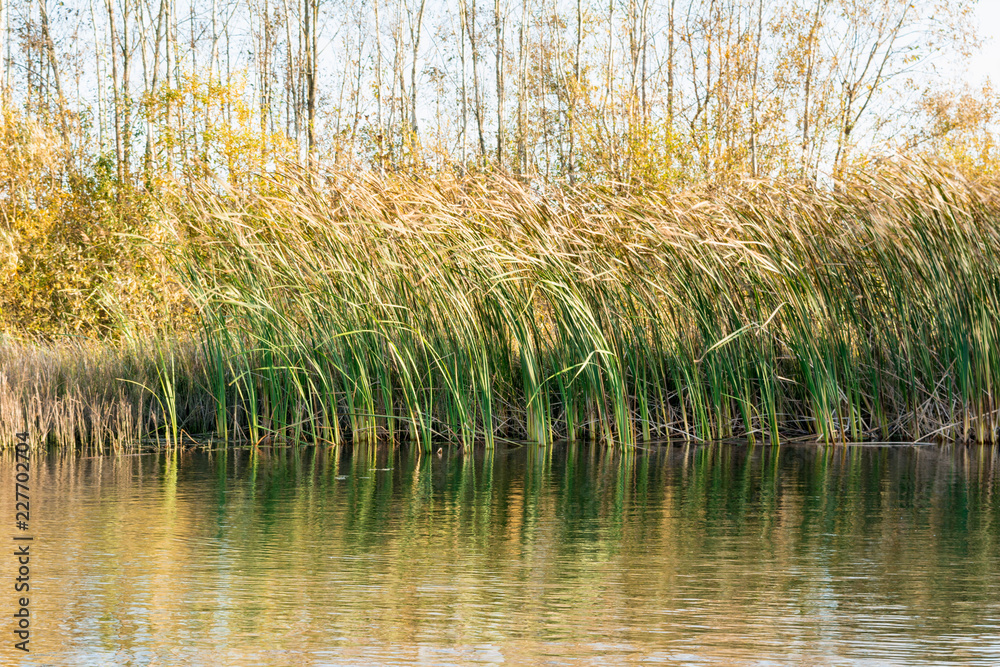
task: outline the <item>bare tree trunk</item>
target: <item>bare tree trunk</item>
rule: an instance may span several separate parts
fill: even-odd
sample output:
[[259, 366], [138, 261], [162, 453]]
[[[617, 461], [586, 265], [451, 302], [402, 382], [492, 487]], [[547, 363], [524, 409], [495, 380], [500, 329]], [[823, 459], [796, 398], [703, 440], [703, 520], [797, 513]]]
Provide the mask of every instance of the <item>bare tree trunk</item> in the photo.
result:
[[[152, 52], [152, 58], [147, 70], [144, 55], [144, 78], [146, 82], [148, 94], [155, 95], [159, 80], [160, 50], [160, 45], [163, 33], [165, 0], [160, 0]], [[146, 113], [146, 138], [144, 154], [144, 172], [147, 182], [151, 178], [153, 163], [152, 155], [153, 135], [154, 131], [151, 113]], [[148, 32], [144, 27], [143, 34]], [[142, 52], [145, 54], [145, 47]]]
[[[180, 21], [177, 13], [178, 9], [177, 1], [173, 0], [169, 5], [168, 38], [172, 41], [173, 63], [173, 90], [183, 93], [184, 84], [182, 79], [183, 61], [183, 54], [179, 47], [180, 39]], [[173, 106], [175, 113], [174, 127], [178, 139], [175, 143], [180, 152], [180, 163], [185, 166], [188, 162], [190, 144], [184, 140], [185, 131], [190, 128], [186, 120], [187, 105], [182, 102]]]
[[361, 112], [361, 94], [364, 71], [363, 56], [366, 31], [365, 26], [359, 16], [357, 24], [358, 34], [357, 59], [357, 64], [355, 74], [354, 88], [352, 92], [354, 105], [352, 123], [352, 129], [350, 146], [351, 158], [352, 162], [355, 156], [357, 131], [360, 120]]
[[[217, 74], [218, 68], [218, 44], [219, 36], [217, 24], [218, 6], [218, 0], [212, 0], [211, 19], [211, 36], [212, 40], [209, 61], [209, 78], [211, 82]], [[267, 12], [265, 7], [265, 20], [267, 20]]]
[[315, 128], [316, 106], [316, 68], [318, 44], [317, 26], [318, 20], [318, 0], [305, 0], [306, 11], [305, 16], [305, 26], [307, 43], [306, 52], [307, 114], [307, 142], [309, 159], [312, 167], [315, 160], [316, 146]]
[[196, 25], [195, 18], [194, 2], [189, 3], [189, 45], [191, 56], [191, 69], [192, 73], [198, 73], [195, 29]]
[[[394, 32], [393, 94], [393, 102], [391, 110], [390, 126], [395, 127], [395, 116], [398, 111], [398, 132], [393, 133], [402, 137], [405, 133], [407, 122], [407, 101], [404, 70], [403, 39], [402, 17], [404, 0], [397, 0], [396, 17]], [[393, 151], [393, 167], [398, 166], [398, 159]], [[397, 85], [400, 93], [396, 95]]]
[[460, 161], [464, 172], [467, 162], [467, 141], [468, 119], [467, 115], [468, 107], [468, 102], [466, 72], [466, 20], [467, 8], [465, 0], [459, 0], [459, 33], [460, 47], [459, 51], [461, 72], [460, 79], [461, 103], [461, 119], [459, 148], [460, 152]]
[[306, 132], [305, 103], [306, 79], [308, 67], [306, 60], [306, 49], [305, 44], [309, 33], [308, 28], [308, 4], [311, 0], [301, 0], [299, 5], [300, 17], [297, 33], [297, 75], [294, 90], [294, 107], [296, 111], [296, 138], [299, 163], [302, 163], [307, 155], [303, 153], [302, 133]]
[[66, 106], [62, 88], [58, 65], [53, 42], [51, 36], [46, 4], [46, 0], [40, 0], [38, 2], [43, 43], [55, 88], [58, 112], [60, 120], [60, 129], [64, 143], [68, 145], [70, 140]]
[[547, 111], [545, 83], [546, 77], [540, 73], [547, 73], [551, 71], [551, 62], [545, 62], [544, 32], [547, 21], [539, 21], [539, 31], [537, 61], [539, 73], [538, 80], [538, 97], [540, 105], [540, 118], [543, 147], [543, 156], [546, 180], [550, 178], [551, 162], [549, 139], [549, 124], [547, 116]]
[[422, 28], [422, 21], [426, 0], [420, 0], [415, 23], [411, 15], [410, 26], [411, 45], [412, 51], [410, 93], [410, 125], [409, 130], [410, 134], [411, 156], [414, 165], [417, 165], [418, 137], [417, 108], [417, 62], [419, 55], [419, 46]]
[[763, 0], [757, 0], [757, 29], [755, 41], [753, 46], [754, 52], [754, 61], [752, 78], [751, 107], [750, 147], [751, 157], [751, 176], [755, 178], [759, 177], [758, 150], [758, 120], [757, 116], [758, 96], [759, 62], [760, 51], [762, 47], [762, 41], [763, 22], [762, 18], [763, 8]]
[[[267, 150], [268, 121], [270, 116], [271, 100], [271, 81], [270, 77], [272, 52], [271, 37], [271, 14], [268, 0], [263, 0], [261, 11], [259, 32], [256, 36], [255, 58], [257, 69], [257, 104], [259, 112], [259, 128], [261, 139], [261, 160], [266, 159]], [[209, 67], [210, 77], [213, 67], [210, 61]]]
[[[160, 0], [160, 5], [158, 13], [154, 49], [151, 84], [151, 90], [155, 93], [159, 83], [160, 67], [160, 56], [161, 44], [164, 40], [164, 34], [167, 28], [168, 23], [167, 0]], [[164, 44], [164, 51], [168, 47]], [[167, 76], [169, 82], [169, 70]]]
[[466, 19], [468, 23], [467, 30], [472, 50], [473, 84], [474, 90], [474, 113], [477, 123], [479, 151], [479, 158], [482, 159], [486, 152], [483, 128], [483, 112], [480, 94], [479, 75], [479, 51], [477, 43], [476, 22], [476, 0], [472, 0], [471, 13], [466, 12]]
[[627, 7], [627, 17], [629, 52], [629, 74], [628, 117], [630, 139], [635, 137], [636, 103], [638, 92], [639, 38], [637, 34], [638, 9], [636, 4], [637, 0], [629, 0]]
[[383, 82], [382, 77], [382, 52], [381, 29], [379, 10], [380, 0], [375, 0], [374, 4], [376, 45], [376, 60], [375, 64], [376, 86], [375, 91], [377, 111], [376, 121], [377, 125], [376, 135], [377, 159], [380, 172], [384, 173], [384, 129], [382, 95]]
[[647, 101], [647, 78], [648, 40], [648, 24], [649, 0], [643, 0], [640, 19], [640, 42], [641, 64], [640, 91], [640, 100], [643, 132], [645, 137], [649, 119], [649, 111]]
[[5, 11], [4, 24], [3, 28], [6, 36], [5, 43], [6, 48], [4, 62], [4, 94], [9, 102], [11, 87], [11, 69], [13, 62], [11, 30], [11, 19], [9, 5]]
[[702, 118], [703, 165], [706, 175], [712, 175], [712, 143], [710, 135], [710, 106], [713, 93], [712, 76], [712, 46], [713, 32], [712, 28], [715, 20], [715, 0], [711, 0], [709, 7], [709, 29], [706, 38], [706, 69], [704, 111]]
[[[342, 143], [340, 135], [342, 126], [344, 103], [343, 105], [344, 93], [347, 82], [347, 76], [345, 71], [341, 76], [338, 91], [334, 124], [334, 133], [337, 138], [334, 147], [334, 163], [339, 164], [340, 155]], [[344, 42], [345, 54], [349, 51], [349, 43], [350, 37], [345, 37]]]
[[[239, 5], [234, 3], [234, 8], [223, 27], [223, 36], [225, 40], [226, 72], [225, 82], [223, 86], [228, 89], [231, 85], [232, 81], [231, 75], [232, 71], [231, 56], [231, 37], [229, 29], [229, 23]], [[231, 122], [232, 110], [232, 106], [228, 99], [223, 105], [223, 116], [226, 123]]]
[[[94, 0], [89, 0], [89, 5], [94, 33], [95, 69], [98, 82], [103, 82], [106, 69], [102, 72], [102, 55], [105, 50], [102, 43], [98, 41], [98, 23], [94, 4]], [[104, 132], [105, 114], [104, 89], [103, 85], [96, 86], [97, 92], [97, 102], [98, 110], [97, 117], [98, 143], [102, 153], [104, 148]], [[7, 87], [5, 84], [4, 89], [4, 95], [7, 96]]]
[[505, 43], [506, 15], [501, 20], [500, 13], [500, 0], [494, 0], [494, 24], [496, 39], [496, 56], [495, 60], [496, 74], [497, 118], [497, 167], [502, 171], [504, 167], [504, 157], [503, 150], [505, 142], [504, 124], [505, 114], [504, 74], [505, 64]]
[[121, 42], [122, 56], [122, 97], [124, 114], [123, 123], [123, 147], [124, 169], [126, 177], [130, 177], [131, 137], [131, 126], [130, 122], [131, 106], [130, 86], [132, 49], [129, 40], [130, 3], [124, 2]]
[[[190, 115], [187, 124], [189, 128], [187, 133], [189, 138], [187, 142], [190, 152], [196, 158], [200, 154], [199, 141], [199, 134], [197, 126], [199, 116], [197, 112], [197, 103], [196, 91], [192, 89], [192, 102], [190, 106]], [[198, 73], [196, 57], [194, 2], [189, 3], [189, 48], [191, 56], [191, 71], [194, 75]], [[189, 105], [181, 105], [182, 109]], [[197, 85], [197, 83], [192, 83], [192, 85]]]
[[528, 16], [528, 0], [522, 0], [521, 20], [519, 31], [519, 60], [518, 103], [518, 144], [517, 171], [519, 175], [527, 174], [527, 98], [528, 28], [527, 24]]
[[311, 28], [312, 0], [303, 0], [303, 28], [304, 38], [300, 38], [304, 80], [304, 92], [302, 101], [305, 112], [306, 158], [311, 167], [313, 135], [310, 119], [309, 97], [312, 87], [311, 38]]
[[581, 89], [581, 56], [582, 34], [582, 5], [581, 0], [576, 1], [576, 38], [574, 52], [574, 86], [569, 96], [568, 115], [569, 147], [567, 164], [570, 184], [575, 184], [575, 167], [576, 129], [575, 125], [577, 104]]
[[672, 134], [674, 119], [674, 81], [675, 59], [675, 46], [674, 42], [675, 32], [675, 8], [676, 0], [670, 0], [668, 19], [668, 48], [667, 71], [667, 128]]
[[285, 82], [285, 106], [286, 134], [294, 137], [298, 142], [298, 127], [297, 110], [294, 104], [294, 90], [296, 78], [296, 70], [291, 31], [292, 15], [288, 0], [283, 0], [284, 10], [284, 21], [287, 52]]
[[116, 170], [118, 183], [123, 185], [125, 177], [124, 139], [123, 135], [122, 110], [120, 90], [120, 82], [118, 64], [118, 34], [115, 19], [113, 0], [105, 0], [109, 20], [111, 49], [112, 75], [116, 161]]
[[614, 129], [614, 96], [613, 92], [614, 80], [614, 59], [613, 36], [614, 0], [608, 0], [608, 39], [606, 49], [606, 72], [604, 98], [602, 102], [603, 114], [603, 123], [607, 139], [606, 146], [606, 153], [610, 168], [616, 179], [620, 178], [618, 173], [616, 155], [617, 142]]
[[176, 48], [175, 27], [173, 19], [173, 7], [170, 0], [161, 0], [161, 17], [164, 29], [165, 65], [164, 81], [166, 86], [165, 105], [165, 120], [167, 136], [167, 149], [165, 153], [168, 171], [173, 171], [175, 160], [176, 145], [177, 143], [171, 91], [174, 83], [178, 80], [176, 62], [177, 57]]
[[827, 0], [816, 0], [815, 10], [807, 40], [806, 68], [804, 88], [801, 149], [801, 175], [804, 180], [807, 176], [809, 147], [811, 89], [814, 66], [815, 45], [820, 19], [821, 21], [822, 10], [825, 6]]
[[[4, 62], [2, 78], [0, 78], [0, 95], [2, 104], [6, 105], [9, 93], [9, 63], [6, 51], [8, 41], [7, 37], [9, 29], [8, 22], [8, 3], [0, 0], [0, 57]], [[94, 28], [96, 41], [96, 22]], [[92, 0], [91, 1], [91, 9], [93, 14]]]

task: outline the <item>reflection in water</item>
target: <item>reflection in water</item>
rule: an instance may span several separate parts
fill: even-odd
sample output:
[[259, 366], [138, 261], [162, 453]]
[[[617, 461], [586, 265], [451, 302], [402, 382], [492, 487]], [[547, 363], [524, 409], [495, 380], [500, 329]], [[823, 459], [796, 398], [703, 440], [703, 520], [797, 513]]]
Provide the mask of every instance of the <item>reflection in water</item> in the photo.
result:
[[[37, 552], [32, 571], [33, 650], [25, 665], [295, 665], [482, 662], [586, 664], [648, 660], [690, 664], [1000, 664], [1000, 454], [992, 449], [667, 447], [628, 455], [600, 448], [567, 446], [547, 450], [527, 447], [466, 455], [422, 456], [410, 450], [276, 450], [256, 458], [240, 451], [87, 459], [58, 457], [34, 461], [32, 510]], [[13, 484], [0, 484], [4, 507], [13, 507]], [[1, 479], [13, 480], [13, 460], [0, 459]], [[5, 662], [15, 657], [8, 638], [1, 649]], [[9, 592], [0, 607], [14, 605]]]

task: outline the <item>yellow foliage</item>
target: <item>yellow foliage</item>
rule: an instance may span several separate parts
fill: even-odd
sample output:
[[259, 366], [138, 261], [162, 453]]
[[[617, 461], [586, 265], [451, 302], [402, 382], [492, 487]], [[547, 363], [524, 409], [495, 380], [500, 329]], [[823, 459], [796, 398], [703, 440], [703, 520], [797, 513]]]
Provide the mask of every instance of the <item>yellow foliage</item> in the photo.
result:
[[912, 141], [912, 145], [922, 157], [929, 158], [948, 164], [968, 177], [975, 179], [996, 179], [1000, 174], [1000, 143], [998, 139], [998, 124], [1000, 120], [1000, 98], [989, 84], [980, 91], [943, 92], [923, 97], [922, 106], [928, 122]]
[[223, 84], [203, 74], [189, 72], [181, 77], [180, 87], [163, 83], [156, 92], [143, 98], [143, 111], [153, 138], [151, 142], [151, 160], [147, 167], [156, 179], [178, 179], [190, 184], [206, 179], [214, 179], [236, 188], [254, 188], [259, 184], [260, 176], [276, 164], [296, 159], [296, 146], [284, 133], [270, 130], [258, 110], [253, 110], [247, 100], [245, 75], [234, 75], [230, 84]]
[[108, 332], [120, 319], [159, 309], [164, 299], [163, 278], [154, 260], [147, 256], [136, 236], [149, 237], [154, 228], [152, 197], [147, 193], [112, 183], [107, 163], [99, 158], [82, 165], [55, 130], [26, 119], [14, 109], [4, 108], [0, 125], [0, 324], [0, 331], [41, 334]]

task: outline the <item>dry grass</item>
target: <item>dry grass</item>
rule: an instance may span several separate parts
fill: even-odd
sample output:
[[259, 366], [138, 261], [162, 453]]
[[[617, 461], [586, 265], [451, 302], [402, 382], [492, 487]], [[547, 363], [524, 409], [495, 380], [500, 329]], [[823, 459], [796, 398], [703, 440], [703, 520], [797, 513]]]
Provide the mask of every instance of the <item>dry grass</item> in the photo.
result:
[[[158, 440], [160, 427], [166, 422], [164, 411], [158, 403], [157, 358], [151, 353], [153, 348], [133, 344], [87, 341], [55, 342], [28, 342], [0, 339], [0, 447], [14, 444], [14, 433], [27, 430], [33, 447], [66, 446], [118, 451], [137, 446], [143, 441]], [[186, 384], [182, 415], [189, 424], [197, 425], [199, 391], [196, 384]], [[200, 376], [193, 348], [179, 344], [172, 347], [186, 363], [185, 375], [190, 379]], [[203, 405], [208, 398], [202, 390], [200, 397]]]
[[275, 184], [270, 196], [240, 197], [206, 193], [179, 209], [177, 256], [202, 315], [207, 367], [214, 372], [218, 431], [226, 434], [237, 410], [249, 415], [248, 430], [328, 438], [411, 437], [427, 446], [434, 437], [490, 443], [495, 436], [538, 440], [585, 437], [628, 444], [655, 438], [712, 439], [810, 433], [823, 440], [945, 437], [993, 442], [997, 431], [993, 389], [1000, 377], [997, 349], [1000, 261], [997, 228], [1000, 205], [996, 184], [974, 184], [929, 167], [908, 167], [848, 184], [839, 192], [817, 192], [786, 184], [756, 185], [731, 196], [614, 194], [603, 189], [535, 192], [515, 181], [496, 179], [415, 181], [338, 175]]
[[210, 430], [228, 441], [410, 439], [429, 449], [434, 439], [491, 443], [498, 437], [539, 441], [586, 438], [630, 446], [642, 440], [810, 437], [825, 441], [942, 438], [995, 443], [999, 424], [993, 388], [1000, 385], [1000, 188], [924, 167], [908, 167], [851, 182], [837, 192], [819, 192], [785, 184], [755, 184], [733, 194], [622, 194], [603, 189], [537, 191], [509, 179], [372, 179], [339, 173], [275, 181], [264, 195], [204, 190], [164, 204], [164, 228], [174, 240], [156, 247], [172, 264], [199, 316], [195, 332], [159, 335], [125, 347], [6, 345], [0, 385], [0, 421], [4, 436], [25, 421], [54, 441], [124, 445], [154, 433], [174, 445], [187, 433]]

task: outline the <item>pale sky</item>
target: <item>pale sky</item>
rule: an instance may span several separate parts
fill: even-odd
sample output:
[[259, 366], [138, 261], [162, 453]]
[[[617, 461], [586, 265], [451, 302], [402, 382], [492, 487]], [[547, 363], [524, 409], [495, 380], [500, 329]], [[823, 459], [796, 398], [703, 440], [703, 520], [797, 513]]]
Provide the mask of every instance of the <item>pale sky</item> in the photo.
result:
[[979, 19], [979, 28], [984, 41], [982, 52], [975, 57], [971, 63], [967, 77], [968, 82], [974, 86], [983, 82], [987, 76], [991, 78], [994, 86], [1000, 86], [1000, 0], [980, 0], [977, 7], [977, 12]]

